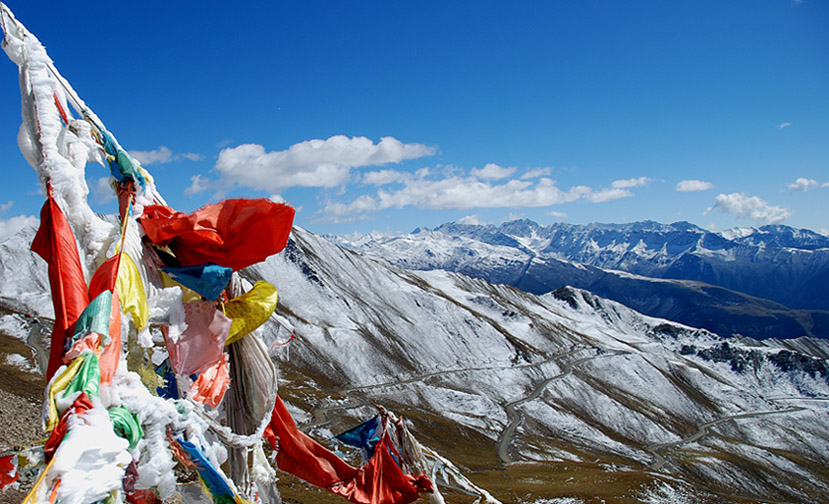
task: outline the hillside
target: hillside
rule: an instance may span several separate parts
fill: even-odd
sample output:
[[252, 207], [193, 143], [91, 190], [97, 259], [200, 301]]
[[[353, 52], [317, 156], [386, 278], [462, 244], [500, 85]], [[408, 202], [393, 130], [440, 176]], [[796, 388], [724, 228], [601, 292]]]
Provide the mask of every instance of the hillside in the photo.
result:
[[[405, 268], [421, 270], [443, 269], [541, 294], [569, 285], [612, 299], [643, 313], [706, 329], [725, 336], [739, 334], [760, 339], [770, 338], [829, 337], [829, 312], [824, 308], [794, 308], [805, 292], [811, 306], [820, 307], [829, 296], [825, 291], [829, 283], [822, 281], [829, 270], [825, 236], [776, 225], [774, 236], [768, 231], [745, 232], [731, 241], [724, 235], [709, 233], [684, 222], [667, 225], [648, 222], [625, 225], [598, 225], [582, 226], [559, 224], [543, 227], [530, 221], [515, 221], [498, 227], [449, 223], [432, 230], [419, 229], [412, 233], [397, 236], [361, 235], [332, 238], [342, 245]], [[682, 266], [697, 263], [697, 269]]]
[[[365, 258], [297, 227], [287, 250], [244, 272], [251, 279], [264, 278], [280, 288], [279, 308], [263, 334], [281, 371], [280, 394], [290, 402], [300, 424], [318, 438], [326, 438], [371, 413], [371, 403], [380, 403], [407, 417], [417, 437], [471, 472], [471, 478], [504, 502], [573, 496], [592, 502], [638, 502], [631, 496], [669, 486], [672, 490], [743, 502], [764, 498], [785, 502], [812, 502], [815, 495], [827, 496], [826, 444], [829, 440], [827, 346], [822, 340], [773, 341], [725, 340], [711, 333], [648, 317], [584, 291], [570, 288], [540, 296], [446, 272], [411, 272]], [[31, 265], [35, 269], [23, 275], [1, 271], [3, 303], [47, 321], [50, 314], [39, 283], [43, 273], [27, 251], [5, 244], [1, 264]], [[37, 325], [34, 318], [8, 313], [2, 317], [3, 333], [22, 340]], [[7, 353], [6, 362], [34, 362], [19, 348]], [[284, 346], [272, 345], [287, 340], [292, 329], [297, 338]]]

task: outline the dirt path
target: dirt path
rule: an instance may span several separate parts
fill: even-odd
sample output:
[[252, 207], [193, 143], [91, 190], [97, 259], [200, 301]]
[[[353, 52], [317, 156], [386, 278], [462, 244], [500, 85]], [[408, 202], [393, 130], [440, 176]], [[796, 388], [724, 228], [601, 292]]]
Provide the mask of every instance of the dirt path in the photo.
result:
[[523, 421], [523, 414], [516, 410], [518, 407], [526, 403], [537, 399], [543, 392], [545, 388], [553, 382], [564, 378], [571, 374], [573, 367], [584, 362], [592, 360], [601, 357], [612, 356], [629, 353], [618, 351], [611, 351], [578, 359], [565, 365], [560, 374], [546, 379], [538, 384], [527, 396], [509, 403], [504, 407], [509, 421], [507, 426], [502, 433], [499, 439], [497, 447], [497, 454], [502, 463], [508, 464], [514, 461], [509, 453], [509, 447], [514, 437], [516, 429]]
[[659, 471], [667, 462], [667, 458], [663, 455], [663, 451], [698, 441], [708, 433], [708, 429], [717, 425], [733, 420], [788, 413], [804, 410], [806, 408], [798, 407], [793, 407], [780, 410], [760, 411], [731, 415], [709, 422], [699, 425], [696, 431], [690, 435], [676, 442], [649, 445], [643, 448], [654, 456], [654, 460], [647, 468], [654, 471]]
[[576, 347], [566, 352], [560, 353], [538, 362], [509, 366], [486, 366], [457, 368], [432, 372], [413, 376], [403, 379], [348, 388], [340, 391], [349, 400], [349, 404], [315, 408], [311, 412], [312, 422], [303, 425], [299, 428], [304, 432], [330, 424], [331, 420], [328, 414], [334, 411], [341, 411], [371, 405], [369, 401], [364, 398], [356, 398], [356, 404], [350, 401], [355, 398], [350, 394], [355, 392], [373, 390], [424, 381], [433, 377], [475, 371], [510, 370], [537, 367], [553, 362], [574, 354], [585, 349], [587, 347]]
[[531, 363], [509, 366], [489, 366], [458, 368], [446, 370], [442, 370], [420, 375], [416, 375], [405, 379], [373, 384], [358, 386], [343, 390], [342, 393], [347, 394], [357, 391], [376, 389], [407, 384], [425, 380], [432, 377], [472, 371], [509, 370], [536, 367], [559, 360], [564, 357], [571, 355], [586, 348], [587, 347], [577, 347], [566, 352], [554, 355], [544, 360], [535, 363]]

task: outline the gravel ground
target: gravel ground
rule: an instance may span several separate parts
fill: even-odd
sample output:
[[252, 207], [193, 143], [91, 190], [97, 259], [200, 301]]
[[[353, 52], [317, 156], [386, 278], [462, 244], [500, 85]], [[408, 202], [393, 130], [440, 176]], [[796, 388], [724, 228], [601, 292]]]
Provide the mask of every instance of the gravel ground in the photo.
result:
[[[21, 368], [9, 363], [9, 356], [16, 356], [18, 362], [21, 356], [31, 363], [33, 357], [23, 343], [0, 333], [0, 453], [7, 453], [11, 450], [33, 444], [46, 438], [41, 427], [41, 413], [45, 381], [42, 375]], [[0, 503], [18, 503], [22, 501], [33, 482], [23, 476], [18, 489], [8, 489], [0, 494]]]

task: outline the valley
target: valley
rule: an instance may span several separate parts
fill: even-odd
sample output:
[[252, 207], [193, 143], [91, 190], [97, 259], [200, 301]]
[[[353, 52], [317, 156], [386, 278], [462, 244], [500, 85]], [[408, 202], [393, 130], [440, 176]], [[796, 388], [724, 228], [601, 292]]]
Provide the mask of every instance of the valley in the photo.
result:
[[[417, 439], [455, 463], [468, 478], [504, 503], [600, 503], [667, 502], [680, 497], [696, 502], [806, 502], [825, 491], [829, 414], [829, 378], [820, 372], [828, 348], [824, 340], [777, 340], [726, 339], [710, 332], [641, 315], [617, 303], [574, 288], [540, 297], [514, 288], [441, 271], [408, 271], [354, 253], [297, 227], [286, 251], [244, 271], [248, 280], [266, 279], [278, 287], [280, 299], [276, 312], [260, 333], [280, 372], [280, 391], [302, 430], [323, 442], [374, 413], [377, 403], [404, 417]], [[34, 343], [49, 324], [49, 308], [37, 293], [45, 270], [26, 258], [29, 251], [2, 247], [4, 265], [32, 265], [26, 276], [2, 284], [7, 292], [28, 290], [29, 296], [2, 295], [7, 311], [0, 324], [16, 341]], [[279, 486], [287, 502], [338, 502], [338, 497], [320, 493], [284, 474]], [[474, 498], [445, 484], [447, 502], [472, 502]], [[29, 369], [35, 366], [36, 354], [26, 354]]]

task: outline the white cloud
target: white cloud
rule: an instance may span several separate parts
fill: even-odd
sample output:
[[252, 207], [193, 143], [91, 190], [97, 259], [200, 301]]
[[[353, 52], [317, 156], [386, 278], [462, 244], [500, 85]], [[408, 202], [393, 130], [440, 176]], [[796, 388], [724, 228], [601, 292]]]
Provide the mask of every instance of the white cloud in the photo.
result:
[[547, 178], [541, 178], [536, 185], [526, 181], [512, 180], [500, 185], [496, 185], [470, 178], [451, 177], [443, 180], [422, 180], [416, 181], [395, 192], [378, 191], [378, 207], [381, 209], [393, 207], [415, 206], [420, 208], [437, 209], [500, 208], [507, 207], [536, 207], [553, 205], [576, 200], [582, 195], [580, 189], [564, 192], [555, 186], [555, 181]]
[[611, 185], [613, 189], [625, 189], [635, 187], [643, 186], [648, 184], [653, 180], [647, 177], [638, 177], [640, 178], [635, 178], [619, 180], [614, 181]]
[[692, 179], [690, 180], [682, 180], [675, 186], [675, 190], [681, 192], [689, 192], [704, 191], [712, 189], [714, 187], [713, 183], [700, 180]]
[[[794, 183], [788, 185], [788, 188], [793, 191], [798, 191], [805, 192], [811, 189], [822, 186], [819, 182], [813, 179], [808, 179], [803, 177], [799, 177]], [[825, 187], [828, 184], [824, 184]]]
[[172, 150], [165, 146], [160, 146], [159, 148], [149, 151], [129, 151], [129, 154], [143, 165], [148, 166], [154, 164], [163, 164], [184, 159], [198, 161], [203, 159], [202, 154], [192, 153], [181, 153], [175, 154]]
[[470, 174], [475, 177], [486, 180], [499, 180], [511, 176], [517, 169], [513, 167], [509, 167], [505, 168], [493, 163], [487, 163], [484, 168], [471, 170]]
[[563, 212], [553, 211], [549, 211], [551, 212], [547, 212], [547, 215], [559, 218], [565, 218], [569, 215]]
[[718, 210], [725, 213], [730, 213], [738, 217], [748, 218], [762, 225], [769, 224], [776, 224], [791, 216], [792, 212], [788, 209], [778, 206], [772, 206], [762, 199], [756, 196], [748, 196], [743, 193], [719, 194], [713, 206], [706, 210], [705, 215], [714, 210]]
[[192, 196], [199, 193], [209, 190], [212, 186], [212, 182], [207, 178], [199, 174], [197, 174], [191, 177], [191, 185], [184, 190], [184, 194], [187, 196]]
[[590, 201], [596, 203], [600, 203], [633, 196], [632, 192], [626, 189], [616, 188], [606, 189], [596, 192], [591, 192], [584, 196]]
[[204, 156], [200, 154], [196, 153], [182, 153], [177, 155], [180, 158], [189, 160], [194, 161], [200, 161], [204, 159]]
[[129, 154], [137, 160], [143, 165], [149, 165], [157, 163], [160, 164], [169, 163], [173, 158], [173, 154], [171, 150], [165, 146], [162, 146], [157, 149], [150, 151], [129, 151]]
[[381, 186], [393, 183], [401, 182], [411, 177], [411, 175], [407, 172], [403, 172], [396, 170], [380, 170], [378, 171], [368, 172], [363, 175], [363, 183], [368, 185]]
[[403, 188], [393, 191], [379, 190], [375, 196], [362, 195], [351, 203], [329, 202], [320, 212], [329, 218], [340, 217], [350, 214], [411, 206], [419, 208], [440, 210], [455, 209], [520, 207], [538, 207], [570, 202], [590, 193], [590, 188], [582, 186], [575, 187], [566, 192], [555, 186], [555, 181], [544, 177], [534, 184], [526, 181], [511, 180], [503, 184], [496, 185], [470, 177], [453, 176], [444, 179], [434, 180], [422, 178], [406, 180]]
[[39, 218], [33, 216], [19, 215], [6, 219], [0, 219], [0, 242], [2, 242], [25, 227], [36, 226], [39, 224]]
[[469, 215], [462, 218], [457, 221], [461, 224], [474, 225], [483, 225], [487, 223], [481, 220], [480, 220], [478, 215]]
[[110, 177], [101, 177], [94, 180], [90, 186], [91, 194], [95, 203], [104, 204], [116, 199], [116, 195], [115, 191], [110, 183]]
[[548, 167], [543, 168], [538, 168], [530, 170], [521, 175], [520, 179], [529, 179], [541, 177], [548, 177], [552, 174], [552, 169]]
[[[364, 183], [380, 186], [393, 182], [401, 183], [402, 187], [391, 189], [380, 189], [373, 195], [363, 195], [350, 202], [329, 201], [315, 214], [329, 221], [340, 222], [349, 215], [408, 207], [437, 210], [485, 208], [514, 208], [541, 207], [567, 203], [582, 199], [596, 203], [600, 203], [635, 196], [628, 188], [646, 185], [653, 180], [645, 177], [614, 181], [612, 187], [595, 191], [590, 187], [581, 185], [572, 187], [565, 191], [557, 187], [555, 180], [544, 176], [537, 180], [513, 179], [497, 184], [490, 180], [481, 180], [482, 176], [495, 178], [514, 173], [514, 168], [505, 169], [490, 163], [482, 170], [470, 170], [468, 175], [445, 175], [441, 179], [427, 178], [431, 172], [425, 168], [413, 174], [391, 170], [383, 170], [366, 174], [363, 178]], [[551, 216], [566, 217], [563, 213], [551, 212]]]
[[1, 205], [0, 206], [0, 214], [6, 213], [13, 205], [14, 203], [15, 202], [11, 200]]
[[510, 212], [510, 213], [500, 219], [501, 222], [512, 222], [518, 220], [524, 219], [525, 215], [513, 212]]
[[779, 130], [780, 129], [784, 129], [791, 126], [792, 124], [789, 122], [784, 122], [778, 125]]
[[355, 200], [348, 204], [337, 202], [328, 202], [321, 212], [330, 220], [337, 222], [341, 222], [343, 217], [361, 213], [367, 213], [379, 210], [377, 199], [367, 195], [362, 195]]
[[334, 187], [345, 183], [348, 179], [352, 168], [387, 164], [432, 155], [436, 152], [436, 148], [416, 143], [405, 144], [392, 137], [383, 137], [377, 144], [365, 137], [350, 138], [339, 134], [325, 140], [315, 139], [295, 144], [286, 150], [267, 152], [263, 146], [256, 144], [247, 144], [221, 150], [214, 169], [221, 174], [223, 182], [273, 192], [279, 192], [292, 186], [317, 187]]

